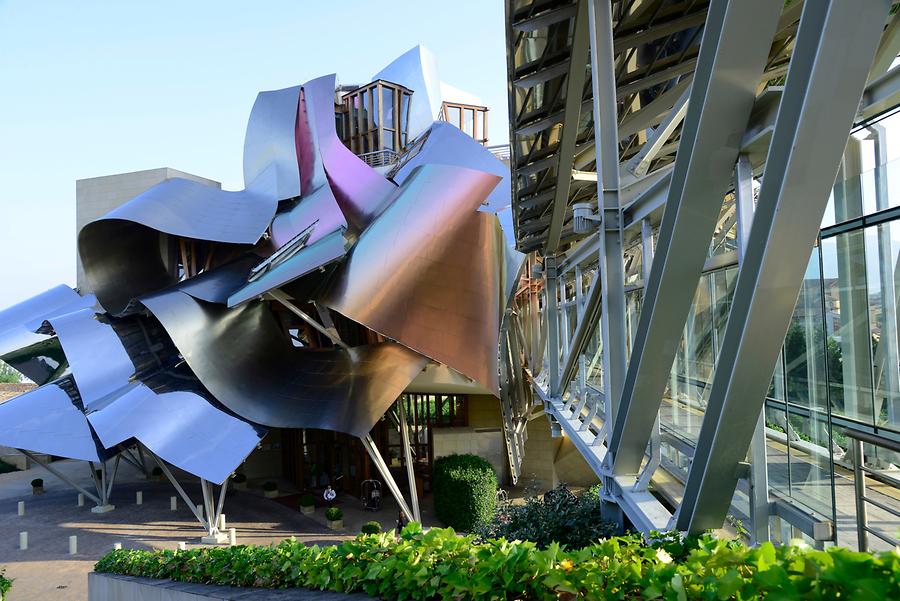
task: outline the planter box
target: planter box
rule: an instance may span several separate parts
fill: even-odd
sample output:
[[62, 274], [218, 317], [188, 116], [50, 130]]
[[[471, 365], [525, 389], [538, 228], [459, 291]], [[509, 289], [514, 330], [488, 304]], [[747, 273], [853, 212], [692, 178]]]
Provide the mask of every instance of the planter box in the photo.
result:
[[313, 506], [301, 506], [301, 513], [305, 515], [309, 515], [314, 513], [315, 511], [315, 507]]
[[106, 574], [92, 573], [88, 573], [88, 601], [118, 601], [126, 599], [132, 601], [250, 601], [258, 600], [263, 601], [363, 601], [373, 599], [363, 594], [349, 594], [303, 589], [272, 589], [244, 588], [181, 583], [168, 580], [143, 578]]
[[340, 520], [328, 520], [328, 527], [333, 530], [338, 530], [343, 529], [344, 525], [343, 526], [343, 521], [342, 519]]
[[264, 494], [265, 498], [275, 498], [279, 496], [279, 491], [277, 490], [273, 490], [275, 491], [264, 491]]

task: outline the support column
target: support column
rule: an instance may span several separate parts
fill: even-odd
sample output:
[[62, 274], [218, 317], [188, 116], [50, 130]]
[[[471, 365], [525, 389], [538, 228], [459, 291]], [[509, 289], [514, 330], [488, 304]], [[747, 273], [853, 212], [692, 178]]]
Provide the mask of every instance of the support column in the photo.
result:
[[626, 342], [624, 280], [624, 266], [619, 195], [618, 121], [613, 40], [614, 34], [611, 3], [607, 0], [590, 0], [589, 17], [595, 148], [598, 179], [598, 207], [602, 217], [599, 233], [600, 243], [598, 278], [601, 286], [601, 335], [603, 347], [603, 378], [606, 401], [606, 423], [610, 428], [614, 427], [626, 371]]
[[546, 256], [544, 260], [545, 294], [546, 302], [545, 311], [547, 327], [547, 345], [549, 376], [549, 389], [552, 396], [562, 396], [559, 390], [560, 372], [559, 354], [560, 350], [558, 288], [559, 282], [556, 256]]
[[412, 511], [415, 521], [421, 523], [421, 517], [418, 500], [418, 493], [416, 485], [413, 460], [412, 461], [411, 445], [404, 399], [402, 397], [398, 399], [399, 417], [402, 442], [403, 446], [412, 506]]
[[368, 433], [366, 436], [360, 438], [369, 455], [379, 472], [385, 480], [385, 484], [391, 492], [398, 504], [401, 510], [406, 516], [408, 520], [413, 521], [416, 519], [403, 497], [399, 488], [389, 470], [376, 446], [374, 441]]
[[[749, 502], [751, 523], [750, 536], [752, 544], [759, 544], [769, 540], [769, 513], [768, 482], [765, 425], [765, 399], [759, 414], [750, 445], [750, 497]], [[753, 173], [749, 157], [742, 153], [738, 158], [735, 170], [735, 200], [738, 262], [742, 264], [752, 224], [754, 211], [753, 186]]]
[[[635, 485], [635, 490], [646, 491], [654, 474], [661, 462], [661, 439], [659, 410], [651, 435], [649, 447], [649, 459]], [[652, 226], [648, 218], [641, 221], [642, 276], [645, 283], [649, 278], [654, 252]]]

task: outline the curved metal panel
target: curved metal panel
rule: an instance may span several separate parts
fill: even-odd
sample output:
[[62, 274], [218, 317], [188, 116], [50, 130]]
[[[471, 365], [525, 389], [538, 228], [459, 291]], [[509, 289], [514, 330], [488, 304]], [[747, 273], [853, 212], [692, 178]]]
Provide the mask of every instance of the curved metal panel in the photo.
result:
[[335, 127], [334, 104], [335, 76], [329, 75], [308, 81], [303, 87], [304, 103], [309, 131], [300, 130], [298, 141], [301, 147], [316, 149], [336, 200], [349, 224], [358, 231], [368, 226], [383, 209], [385, 202], [394, 191], [396, 187], [349, 150], [338, 138]]
[[[262, 192], [277, 200], [292, 198], [301, 195], [300, 176], [296, 138], [300, 85], [284, 89], [260, 92], [255, 101], [247, 124], [243, 152], [243, 176], [246, 189]], [[274, 176], [259, 177], [270, 168], [274, 168]]]
[[[121, 220], [134, 222], [164, 233], [194, 239], [237, 244], [255, 244], [266, 230], [277, 209], [277, 200], [271, 196], [250, 191], [226, 191], [191, 180], [172, 178], [154, 186], [113, 210], [100, 219], [87, 225], [85, 230], [98, 223], [108, 220]], [[264, 177], [274, 177], [274, 171], [268, 170]]]
[[412, 140], [430, 127], [439, 113], [442, 104], [441, 85], [438, 75], [436, 59], [432, 52], [423, 46], [416, 46], [396, 59], [374, 76], [372, 81], [382, 79], [405, 86], [413, 91], [409, 111], [409, 139]]
[[230, 295], [245, 285], [253, 267], [263, 260], [252, 252], [234, 260], [181, 282], [177, 284], [177, 288], [195, 298], [209, 302], [224, 304], [228, 301]]
[[310, 245], [303, 248], [280, 264], [275, 265], [272, 269], [257, 279], [247, 284], [228, 298], [228, 306], [232, 307], [264, 294], [269, 291], [287, 284], [317, 269], [325, 266], [344, 257], [346, 253], [346, 243], [342, 231], [334, 231], [328, 236]]
[[275, 248], [280, 248], [291, 242], [299, 235], [309, 230], [309, 237], [306, 243], [311, 244], [335, 231], [347, 229], [348, 225], [330, 187], [327, 183], [302, 198], [295, 206], [275, 216], [271, 226], [272, 243]]
[[237, 414], [251, 421], [268, 426], [335, 430], [359, 436], [365, 435], [425, 365], [425, 358], [397, 344], [385, 343], [343, 350], [294, 348], [280, 330], [267, 303], [250, 303], [232, 310], [198, 301], [180, 292], [171, 291], [143, 299], [144, 304], [162, 324], [197, 377], [217, 400]]
[[227, 414], [213, 406], [210, 402], [195, 393], [182, 391], [157, 394], [143, 384], [135, 383], [119, 392], [115, 399], [87, 416], [104, 446], [110, 448], [134, 437], [164, 460], [190, 473], [215, 483], [221, 483], [242, 463], [259, 442], [264, 434], [251, 424]]
[[495, 186], [499, 178], [490, 174], [452, 166], [424, 165], [410, 175], [391, 205], [363, 234], [322, 301], [333, 310], [462, 373], [494, 393], [498, 394], [498, 355], [501, 314], [505, 307], [502, 255], [504, 242], [496, 217], [476, 210]]
[[485, 147], [454, 125], [444, 122], [434, 122], [419, 149], [411, 153], [407, 161], [401, 158], [401, 165], [392, 174], [392, 179], [401, 186], [416, 167], [426, 164], [436, 164], [453, 165], [490, 173], [502, 178], [479, 209], [494, 213], [509, 206], [511, 202], [510, 170]]
[[83, 297], [67, 285], [59, 285], [26, 300], [0, 311], [0, 357], [6, 354], [46, 340], [47, 336], [34, 333], [46, 317], [84, 307], [92, 306], [96, 301], [93, 296]]
[[30, 391], [0, 404], [0, 445], [28, 450], [39, 453], [87, 461], [99, 461], [98, 451], [88, 422], [80, 409], [74, 405], [68, 394], [55, 384], [49, 384]]
[[88, 409], [108, 395], [127, 385], [135, 372], [135, 368], [120, 339], [111, 326], [103, 321], [93, 310], [84, 309], [48, 319], [63, 348], [84, 406]]

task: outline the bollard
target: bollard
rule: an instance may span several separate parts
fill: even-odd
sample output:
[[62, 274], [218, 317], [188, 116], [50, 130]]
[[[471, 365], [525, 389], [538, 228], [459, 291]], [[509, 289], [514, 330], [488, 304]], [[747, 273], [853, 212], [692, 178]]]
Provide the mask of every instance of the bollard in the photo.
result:
[[77, 535], [73, 535], [69, 537], [69, 555], [77, 555]]
[[25, 502], [23, 501], [19, 501], [18, 504], [18, 516], [24, 516], [25, 514]]
[[137, 491], [136, 494], [136, 504], [138, 505], [142, 505], [143, 501], [143, 495], [142, 491]]
[[236, 529], [232, 527], [228, 530], [229, 536], [229, 544], [232, 546], [236, 545]]
[[85, 502], [85, 499], [84, 494], [79, 493], [77, 499], [77, 506], [79, 507], [83, 507]]
[[113, 548], [115, 550], [121, 550], [122, 548], [122, 543], [114, 543]]
[[178, 542], [177, 545], [178, 550], [182, 551], [186, 550], [186, 543], [184, 542]]
[[28, 550], [28, 532], [19, 532], [19, 544], [20, 550]]
[[170, 510], [172, 511], [176, 511], [177, 509], [177, 497], [173, 496], [171, 497], [170, 498]]
[[223, 532], [227, 530], [226, 525], [226, 518], [225, 514], [220, 514], [219, 518], [219, 522], [218, 529]]

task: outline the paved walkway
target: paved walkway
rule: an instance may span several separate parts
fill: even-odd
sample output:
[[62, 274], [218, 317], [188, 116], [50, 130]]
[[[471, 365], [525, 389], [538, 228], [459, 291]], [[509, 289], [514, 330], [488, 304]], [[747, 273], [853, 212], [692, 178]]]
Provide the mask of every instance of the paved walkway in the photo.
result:
[[[175, 549], [181, 540], [191, 548], [197, 546], [203, 533], [199, 523], [179, 497], [177, 511], [170, 511], [170, 498], [177, 494], [168, 482], [147, 481], [137, 470], [122, 462], [111, 501], [117, 508], [108, 514], [91, 514], [89, 499], [83, 507], [77, 507], [77, 493], [61, 481], [40, 468], [0, 475], [0, 564], [15, 581], [8, 601], [58, 600], [75, 601], [87, 599], [87, 574], [99, 558], [119, 542], [126, 548], [147, 549]], [[387, 529], [395, 526], [397, 513], [396, 506], [390, 498], [380, 513], [365, 512], [357, 498], [341, 496], [337, 505], [345, 511], [345, 528], [341, 532], [327, 529], [322, 507], [309, 517], [282, 503], [263, 498], [258, 491], [229, 491], [225, 503], [226, 526], [237, 528], [238, 544], [270, 544], [293, 536], [308, 544], [334, 544], [358, 534], [361, 525], [370, 520], [378, 521]], [[60, 461], [52, 465], [91, 490], [89, 470], [84, 462]], [[182, 483], [191, 498], [199, 502], [201, 495], [197, 479], [183, 478]], [[46, 494], [32, 496], [30, 482], [35, 477], [44, 478]], [[29, 532], [29, 550], [19, 551], [19, 534], [22, 530]], [[68, 555], [69, 535], [78, 535], [78, 555]], [[17, 503], [20, 499], [26, 501], [26, 516], [17, 517]], [[432, 523], [430, 507], [423, 511], [426, 524]], [[143, 492], [143, 505], [135, 503], [137, 490]]]

